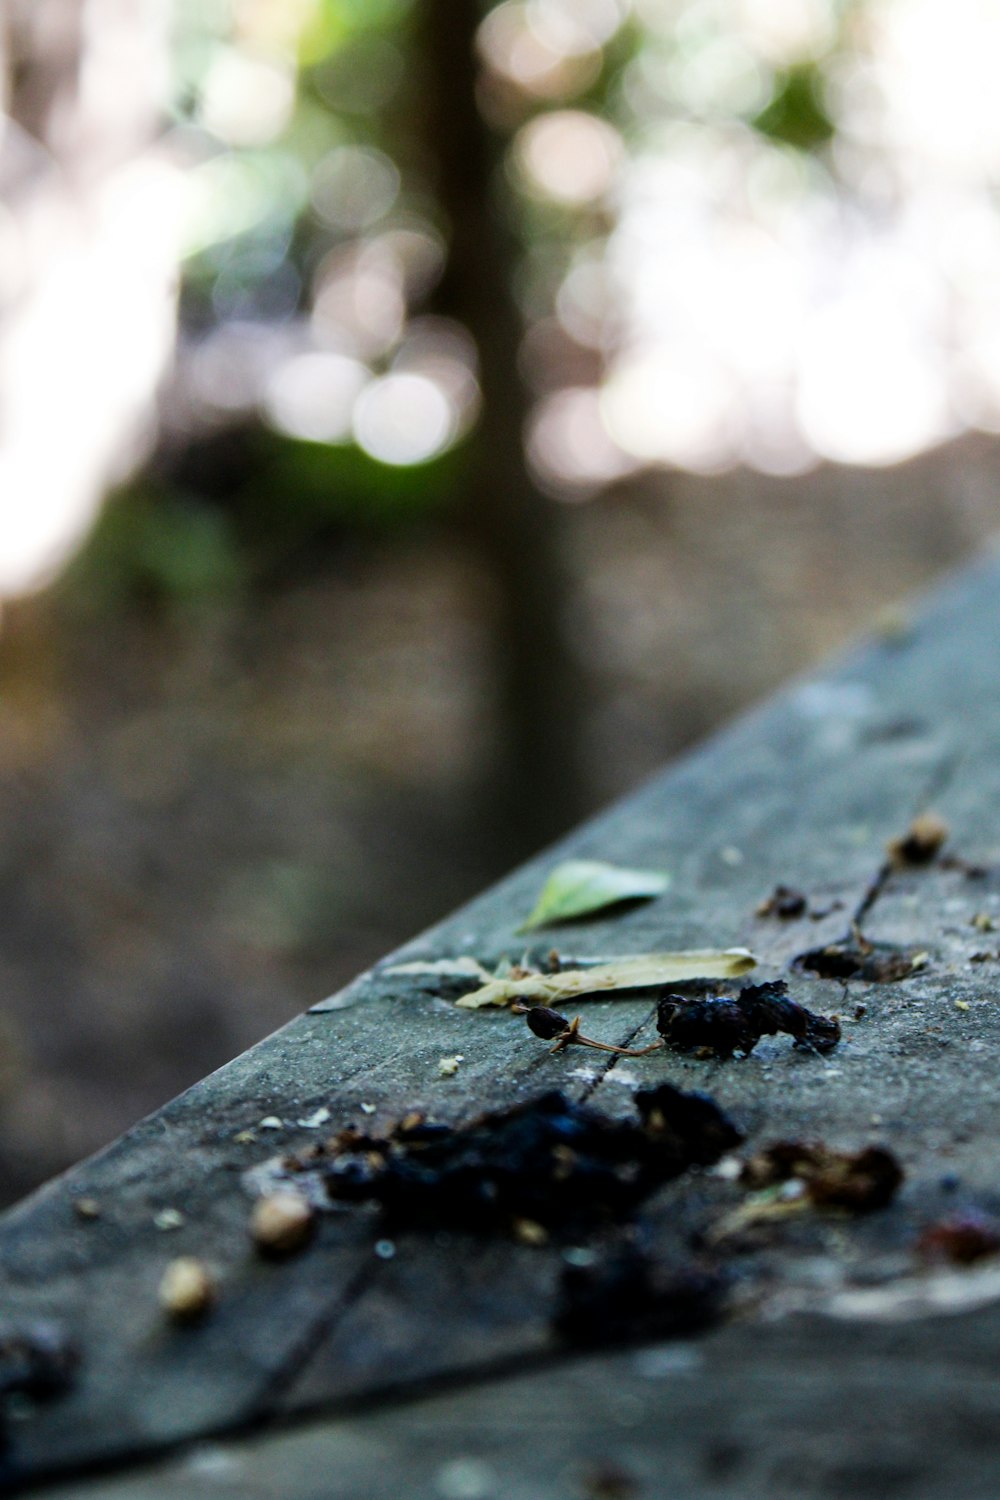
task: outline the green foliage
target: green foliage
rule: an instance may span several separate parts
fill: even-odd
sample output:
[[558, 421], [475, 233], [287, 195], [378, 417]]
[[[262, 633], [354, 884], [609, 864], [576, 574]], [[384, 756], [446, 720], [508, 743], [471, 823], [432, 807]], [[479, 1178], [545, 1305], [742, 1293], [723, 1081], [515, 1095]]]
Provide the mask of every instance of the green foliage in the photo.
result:
[[629, 901], [654, 898], [666, 891], [671, 879], [665, 872], [628, 869], [593, 860], [569, 860], [561, 863], [552, 871], [541, 892], [534, 908], [520, 930], [525, 931], [542, 926], [578, 918]]
[[232, 527], [226, 516], [199, 503], [161, 494], [148, 487], [118, 494], [107, 505], [85, 548], [67, 572], [62, 589], [71, 601], [101, 608], [120, 608], [135, 600], [186, 605], [233, 594], [244, 582], [245, 573]]
[[804, 151], [813, 151], [831, 139], [835, 133], [835, 127], [824, 106], [821, 87], [822, 79], [816, 63], [808, 62], [789, 69], [777, 75], [772, 98], [752, 122], [754, 128], [767, 137]]

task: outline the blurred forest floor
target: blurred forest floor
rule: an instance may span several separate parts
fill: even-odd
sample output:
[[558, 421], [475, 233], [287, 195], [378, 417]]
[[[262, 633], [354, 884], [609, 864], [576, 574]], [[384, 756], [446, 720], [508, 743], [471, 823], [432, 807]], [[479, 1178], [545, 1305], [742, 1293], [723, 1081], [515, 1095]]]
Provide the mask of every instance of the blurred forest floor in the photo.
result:
[[[341, 983], [499, 873], [484, 838], [484, 748], [494, 731], [484, 677], [482, 584], [466, 554], [437, 527], [380, 542], [345, 544], [325, 573], [246, 600], [172, 613], [138, 613], [71, 627], [50, 596], [11, 607], [0, 642], [0, 1065], [0, 1201], [7, 1201], [90, 1150]], [[589, 682], [585, 770], [594, 807], [619, 794], [721, 721], [863, 630], [899, 628], [889, 612], [901, 597], [981, 546], [1000, 528], [1000, 443], [975, 436], [890, 471], [823, 469], [805, 478], [653, 476], [618, 495], [564, 509], [565, 539], [579, 592], [569, 632]]]

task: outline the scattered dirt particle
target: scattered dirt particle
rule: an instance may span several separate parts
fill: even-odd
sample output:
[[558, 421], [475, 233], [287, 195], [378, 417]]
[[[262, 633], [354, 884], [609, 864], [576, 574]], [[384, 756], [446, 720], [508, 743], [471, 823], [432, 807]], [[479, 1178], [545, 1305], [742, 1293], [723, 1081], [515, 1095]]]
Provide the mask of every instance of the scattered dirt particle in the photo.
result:
[[532, 1247], [538, 1247], [546, 1245], [549, 1241], [548, 1231], [536, 1221], [529, 1219], [514, 1219], [512, 1226], [513, 1237], [520, 1243]]
[[945, 1261], [960, 1265], [969, 1265], [1000, 1252], [1000, 1224], [995, 1220], [974, 1211], [945, 1218], [929, 1225], [923, 1230], [917, 1242], [917, 1253], [927, 1261]]
[[97, 1199], [90, 1197], [81, 1197], [73, 1200], [72, 1205], [74, 1214], [83, 1221], [92, 1221], [101, 1217], [101, 1206]]
[[950, 829], [943, 819], [935, 813], [927, 812], [914, 819], [905, 835], [890, 841], [887, 845], [887, 853], [892, 863], [898, 867], [929, 864], [938, 854], [949, 836]]
[[641, 1485], [634, 1475], [617, 1463], [606, 1461], [593, 1464], [584, 1470], [581, 1476], [581, 1491], [586, 1500], [633, 1500], [641, 1494]]
[[970, 924], [974, 929], [986, 933], [996, 931], [996, 923], [994, 917], [988, 913], [980, 911], [973, 916]]
[[968, 880], [983, 880], [990, 874], [990, 867], [978, 863], [968, 861], [956, 855], [943, 855], [939, 863], [942, 869], [957, 871], [964, 875]]
[[279, 1191], [259, 1198], [254, 1206], [250, 1222], [250, 1232], [256, 1246], [262, 1254], [273, 1256], [289, 1255], [301, 1249], [309, 1240], [315, 1229], [315, 1212], [306, 1199], [296, 1192]]
[[779, 1141], [747, 1160], [742, 1181], [754, 1191], [795, 1180], [802, 1183], [809, 1199], [815, 1206], [840, 1208], [856, 1212], [867, 1212], [886, 1206], [892, 1199], [903, 1180], [903, 1170], [892, 1153], [880, 1146], [869, 1146], [856, 1153], [839, 1152], [821, 1143]]
[[180, 1323], [195, 1322], [206, 1314], [215, 1300], [216, 1290], [214, 1278], [204, 1262], [194, 1256], [181, 1256], [167, 1264], [159, 1286], [159, 1300], [164, 1312], [172, 1319]]
[[807, 899], [803, 892], [779, 883], [774, 889], [770, 896], [760, 903], [756, 909], [756, 914], [763, 918], [775, 918], [783, 920], [792, 920], [805, 914], [807, 907]]

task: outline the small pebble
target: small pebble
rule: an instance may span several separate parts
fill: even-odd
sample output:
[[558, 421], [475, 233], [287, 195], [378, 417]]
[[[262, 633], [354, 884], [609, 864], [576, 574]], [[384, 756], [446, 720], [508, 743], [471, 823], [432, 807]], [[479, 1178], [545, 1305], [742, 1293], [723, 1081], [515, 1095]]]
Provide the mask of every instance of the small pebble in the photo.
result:
[[282, 1120], [276, 1116], [269, 1116], [260, 1120], [259, 1125], [259, 1129], [276, 1130], [284, 1128]]
[[94, 1197], [82, 1197], [72, 1201], [73, 1212], [82, 1220], [93, 1220], [99, 1218], [101, 1214], [100, 1204]]
[[367, 1115], [373, 1115], [376, 1111], [376, 1105], [362, 1101], [360, 1108], [363, 1113]]
[[457, 1072], [459, 1064], [464, 1060], [464, 1055], [458, 1054], [459, 1055], [441, 1057], [438, 1062], [438, 1068], [439, 1074], [443, 1077], [449, 1077], [454, 1076]]
[[250, 1233], [261, 1253], [276, 1255], [290, 1254], [302, 1247], [312, 1235], [315, 1227], [315, 1212], [309, 1203], [299, 1194], [288, 1191], [279, 1191], [257, 1199], [251, 1216]]
[[167, 1315], [177, 1322], [193, 1322], [204, 1315], [215, 1301], [215, 1282], [205, 1263], [196, 1257], [182, 1256], [170, 1262], [165, 1270], [159, 1286], [159, 1298], [161, 1306]]

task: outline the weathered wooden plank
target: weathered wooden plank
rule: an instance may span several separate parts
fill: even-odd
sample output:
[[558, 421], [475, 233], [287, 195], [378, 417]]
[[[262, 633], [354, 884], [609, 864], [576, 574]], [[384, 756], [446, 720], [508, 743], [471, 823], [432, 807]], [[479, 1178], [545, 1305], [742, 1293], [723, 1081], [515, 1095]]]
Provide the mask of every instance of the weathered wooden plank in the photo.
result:
[[[664, 1080], [708, 1089], [756, 1140], [811, 1135], [851, 1148], [879, 1135], [898, 1151], [911, 1176], [899, 1202], [876, 1219], [849, 1228], [823, 1221], [742, 1258], [738, 1269], [748, 1283], [778, 1285], [800, 1300], [858, 1280], [899, 1276], [916, 1228], [950, 1200], [940, 1178], [959, 1168], [977, 1204], [998, 1202], [992, 1149], [1000, 1119], [992, 1084], [998, 1013], [987, 1003], [989, 966], [968, 961], [989, 940], [968, 924], [970, 904], [1000, 903], [1000, 883], [937, 867], [877, 884], [885, 843], [931, 798], [954, 818], [961, 853], [990, 865], [1000, 858], [995, 802], [1000, 626], [997, 567], [989, 564], [964, 579], [919, 618], [908, 641], [877, 644], [748, 718], [636, 796], [575, 833], [556, 852], [671, 869], [675, 883], [663, 899], [551, 935], [579, 955], [750, 942], [773, 973], [796, 952], [836, 936], [866, 904], [869, 935], [928, 949], [928, 966], [897, 986], [798, 978], [795, 992], [815, 1008], [869, 1007], [830, 1059], [793, 1053], [784, 1037], [765, 1041], [747, 1062], [717, 1063], [663, 1054], [617, 1066], [582, 1051], [551, 1058], [515, 1016], [464, 1012], [379, 968], [338, 997], [338, 1008], [300, 1018], [0, 1220], [0, 1294], [4, 1314], [55, 1316], [72, 1330], [86, 1356], [75, 1392], [12, 1423], [5, 1460], [8, 1483], [121, 1457], [459, 1370], [486, 1375], [510, 1359], [557, 1353], [550, 1327], [559, 1253], [457, 1237], [398, 1236], [390, 1260], [375, 1254], [378, 1225], [366, 1214], [329, 1216], [308, 1252], [279, 1266], [262, 1263], [249, 1246], [241, 1169], [317, 1136], [303, 1121], [324, 1105], [335, 1129], [375, 1105], [375, 1124], [415, 1107], [452, 1122], [529, 1097], [554, 1084], [622, 1113], [636, 1083]], [[516, 930], [554, 856], [543, 856], [402, 951], [400, 959], [469, 952], [485, 962], [521, 951]], [[650, 1251], [671, 1263], [690, 1256], [689, 1235], [706, 1227], [740, 1196], [728, 1181], [699, 1173], [663, 1189], [646, 1218]], [[164, 1263], [178, 1253], [201, 1254], [218, 1269], [221, 1292], [214, 1314], [196, 1329], [166, 1327], [154, 1295]], [[805, 888], [816, 906], [841, 905], [822, 921], [776, 922], [755, 915], [758, 902], [778, 880]], [[587, 1004], [588, 1031], [622, 1041], [649, 1018], [649, 999]], [[153, 1221], [164, 1206], [183, 1211], [184, 1226], [167, 1234]], [[82, 1222], [71, 1205], [82, 1196], [98, 1200], [102, 1216]], [[440, 1077], [438, 1058], [461, 1052], [465, 1058], [454, 1078]]]
[[126, 1476], [53, 1489], [55, 1500], [208, 1500], [237, 1493], [241, 1500], [420, 1500], [582, 1500], [599, 1495], [671, 1496], [673, 1500], [739, 1500], [758, 1495], [783, 1500], [826, 1500], [830, 1497], [995, 1500], [1000, 1429], [1000, 1388], [994, 1376], [1000, 1317], [995, 1307], [942, 1320], [893, 1324], [798, 1317], [728, 1326], [696, 1344], [670, 1344], [575, 1360], [361, 1412], [278, 1431], [250, 1441], [202, 1444], [169, 1463]]

